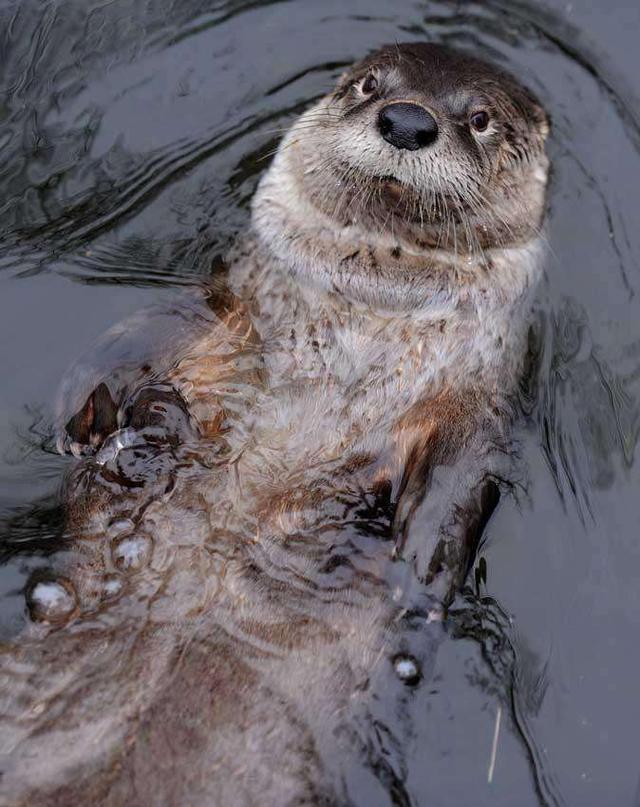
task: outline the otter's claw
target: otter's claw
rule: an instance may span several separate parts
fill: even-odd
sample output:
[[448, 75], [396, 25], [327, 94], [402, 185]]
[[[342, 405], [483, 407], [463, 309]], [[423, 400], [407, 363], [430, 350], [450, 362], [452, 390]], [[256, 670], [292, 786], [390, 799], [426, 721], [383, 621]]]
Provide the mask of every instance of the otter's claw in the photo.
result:
[[62, 454], [70, 453], [77, 457], [81, 457], [94, 452], [105, 439], [118, 428], [118, 406], [114, 401], [106, 384], [102, 382], [88, 397], [82, 408], [67, 421], [62, 434], [57, 437], [56, 444], [57, 450]]

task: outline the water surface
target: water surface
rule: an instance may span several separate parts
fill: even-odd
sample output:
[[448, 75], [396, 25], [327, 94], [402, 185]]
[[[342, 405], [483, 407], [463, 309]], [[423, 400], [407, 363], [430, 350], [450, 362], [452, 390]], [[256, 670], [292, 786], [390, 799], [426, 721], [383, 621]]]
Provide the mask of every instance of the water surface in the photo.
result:
[[[491, 520], [481, 551], [487, 579], [476, 590], [474, 574], [456, 604], [451, 637], [440, 650], [435, 679], [414, 691], [410, 705], [417, 728], [405, 766], [404, 790], [410, 803], [435, 805], [640, 805], [640, 762], [638, 754], [640, 643], [639, 475], [635, 461], [640, 414], [640, 242], [636, 222], [640, 201], [640, 110], [636, 38], [640, 19], [638, 4], [617, 0], [597, 10], [578, 3], [493, 0], [484, 3], [365, 0], [265, 2], [76, 1], [1, 3], [0, 7], [0, 344], [0, 541], [1, 632], [8, 639], [25, 624], [24, 587], [35, 569], [47, 567], [61, 544], [59, 486], [68, 461], [55, 453], [52, 438], [56, 387], [67, 368], [106, 328], [146, 305], [169, 301], [178, 291], [207, 279], [248, 218], [248, 202], [283, 128], [313, 99], [329, 89], [345, 65], [384, 42], [423, 38], [466, 47], [506, 65], [536, 90], [551, 113], [554, 170], [549, 215], [550, 260], [537, 303], [537, 375], [523, 395], [524, 418], [519, 432], [524, 480]], [[499, 712], [494, 766], [490, 760]]]

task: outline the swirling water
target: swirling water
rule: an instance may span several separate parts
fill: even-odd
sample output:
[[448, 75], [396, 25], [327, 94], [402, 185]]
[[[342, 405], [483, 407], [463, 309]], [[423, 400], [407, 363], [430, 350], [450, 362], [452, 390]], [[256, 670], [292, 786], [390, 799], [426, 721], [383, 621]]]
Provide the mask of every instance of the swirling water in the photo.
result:
[[408, 702], [416, 732], [397, 767], [403, 772], [402, 794], [390, 786], [388, 802], [443, 805], [640, 804], [640, 769], [637, 752], [640, 597], [635, 580], [640, 572], [638, 475], [635, 457], [640, 411], [640, 241], [635, 223], [640, 184], [640, 108], [635, 41], [640, 9], [621, 0], [598, 10], [574, 4], [491, 0], [484, 3], [350, 0], [346, 3], [166, 0], [96, 2], [5, 2], [0, 5], [0, 352], [4, 381], [0, 389], [0, 503], [2, 634], [8, 640], [25, 624], [24, 591], [34, 572], [47, 568], [61, 548], [64, 529], [58, 489], [68, 461], [56, 455], [51, 437], [56, 387], [68, 366], [106, 328], [148, 304], [170, 301], [179, 287], [197, 285], [216, 271], [219, 257], [248, 220], [248, 202], [282, 130], [309, 101], [327, 91], [344, 66], [381, 42], [425, 38], [470, 48], [507, 65], [533, 87], [551, 113], [553, 173], [549, 221], [551, 256], [537, 306], [534, 377], [522, 396], [525, 415], [519, 434], [525, 479], [488, 525], [475, 574], [455, 604], [450, 637], [440, 648], [434, 678], [413, 688]]

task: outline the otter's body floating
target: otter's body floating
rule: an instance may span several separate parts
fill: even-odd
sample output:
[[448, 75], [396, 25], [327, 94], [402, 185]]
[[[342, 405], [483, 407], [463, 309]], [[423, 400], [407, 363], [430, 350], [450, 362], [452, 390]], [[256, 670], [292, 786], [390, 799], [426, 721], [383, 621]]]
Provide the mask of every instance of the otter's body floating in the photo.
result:
[[546, 178], [546, 116], [534, 98], [505, 72], [435, 45], [386, 47], [347, 72], [336, 89], [294, 123], [254, 197], [252, 230], [230, 259], [228, 275], [187, 318], [173, 345], [157, 346], [154, 360], [95, 382], [63, 416], [70, 432], [60, 441], [81, 455], [68, 485], [69, 549], [63, 560], [64, 587], [40, 584], [31, 591], [38, 627], [3, 658], [9, 716], [29, 709], [29, 720], [10, 719], [4, 735], [9, 749], [2, 788], [9, 799], [35, 803], [300, 804], [345, 800], [360, 771], [390, 774], [382, 747], [365, 745], [366, 726], [381, 725], [400, 747], [409, 726], [394, 708], [429, 676], [447, 605], [467, 571], [481, 531], [497, 501], [517, 386], [523, 365], [531, 291], [539, 275]]

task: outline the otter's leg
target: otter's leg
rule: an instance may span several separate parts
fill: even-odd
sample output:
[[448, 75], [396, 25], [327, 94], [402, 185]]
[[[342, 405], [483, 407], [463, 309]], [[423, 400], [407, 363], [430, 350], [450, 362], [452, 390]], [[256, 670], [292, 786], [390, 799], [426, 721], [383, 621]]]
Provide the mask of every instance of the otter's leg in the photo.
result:
[[403, 484], [403, 491], [398, 502], [393, 526], [395, 559], [410, 564], [414, 578], [429, 588], [445, 609], [462, 585], [472, 563], [483, 531], [498, 503], [500, 496], [500, 482], [505, 476], [507, 455], [495, 441], [477, 439], [474, 445], [467, 448], [449, 464], [429, 467], [429, 458], [412, 468]]
[[59, 436], [58, 447], [61, 453], [66, 453], [67, 449], [77, 456], [82, 455], [84, 446], [94, 448], [102, 443], [104, 439], [118, 428], [118, 405], [113, 399], [108, 387], [103, 381], [89, 395], [81, 409], [70, 417], [64, 427], [64, 435]]
[[[207, 402], [211, 402], [217, 381], [228, 378], [234, 353], [253, 333], [246, 311], [227, 287], [224, 272], [197, 294], [190, 293], [166, 305], [145, 309], [109, 329], [68, 370], [61, 382], [56, 401], [55, 426], [58, 450], [78, 456], [92, 453], [111, 434], [123, 425], [124, 411], [141, 388], [166, 382], [180, 392], [190, 405], [189, 394], [195, 382], [189, 376], [190, 365], [200, 369], [201, 380], [209, 384]], [[211, 416], [206, 406], [200, 406], [216, 427], [217, 407]], [[211, 430], [207, 421], [201, 431], [208, 435]]]

